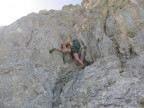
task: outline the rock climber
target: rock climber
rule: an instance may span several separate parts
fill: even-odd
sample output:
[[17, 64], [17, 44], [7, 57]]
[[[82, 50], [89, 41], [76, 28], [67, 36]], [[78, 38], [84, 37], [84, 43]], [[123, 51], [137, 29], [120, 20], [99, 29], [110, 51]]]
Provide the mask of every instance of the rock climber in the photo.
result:
[[70, 42], [65, 42], [60, 44], [62, 45], [66, 45], [66, 49], [54, 48], [53, 48], [48, 52], [52, 53], [54, 51], [58, 51], [64, 53], [70, 53], [72, 56], [73, 54], [73, 56], [77, 62], [81, 64], [82, 69], [86, 68], [85, 67], [85, 65], [82, 60], [80, 60], [78, 53], [81, 46], [79, 40], [76, 39]]

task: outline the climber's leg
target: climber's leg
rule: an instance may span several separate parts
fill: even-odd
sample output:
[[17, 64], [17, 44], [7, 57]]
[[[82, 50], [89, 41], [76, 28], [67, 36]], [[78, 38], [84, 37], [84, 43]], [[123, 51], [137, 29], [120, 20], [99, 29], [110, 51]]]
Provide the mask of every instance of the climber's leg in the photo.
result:
[[55, 51], [53, 50], [58, 51], [64, 53], [70, 53], [72, 51], [69, 49], [63, 49], [57, 48], [53, 48], [51, 52]]
[[74, 53], [73, 55], [76, 61], [81, 64], [82, 68], [86, 67], [85, 66], [83, 62], [81, 62], [83, 61], [79, 59], [78, 53]]

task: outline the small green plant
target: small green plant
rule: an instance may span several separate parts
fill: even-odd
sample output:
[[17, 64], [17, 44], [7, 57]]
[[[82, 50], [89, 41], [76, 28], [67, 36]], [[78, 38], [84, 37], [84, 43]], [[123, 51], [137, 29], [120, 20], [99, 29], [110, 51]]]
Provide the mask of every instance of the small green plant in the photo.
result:
[[122, 70], [118, 73], [123, 73], [125, 71], [123, 70]]
[[144, 108], [144, 99], [143, 99], [139, 101], [139, 104]]
[[131, 38], [134, 38], [135, 37], [135, 33], [133, 32], [128, 32], [128, 36]]

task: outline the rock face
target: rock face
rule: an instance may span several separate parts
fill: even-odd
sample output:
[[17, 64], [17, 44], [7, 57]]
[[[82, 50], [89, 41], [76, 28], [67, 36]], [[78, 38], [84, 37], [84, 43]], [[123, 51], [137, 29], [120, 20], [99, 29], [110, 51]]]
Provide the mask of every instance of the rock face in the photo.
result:
[[[75, 6], [71, 5], [64, 6], [62, 10], [58, 11], [52, 10], [48, 11], [44, 10], [39, 12], [38, 14], [32, 13], [25, 17], [23, 17], [7, 27], [0, 31], [0, 104], [0, 108], [87, 108], [102, 108], [106, 107], [111, 108], [144, 108], [144, 38], [144, 4], [143, 0], [83, 0], [82, 6], [78, 5]], [[59, 48], [61, 43], [64, 42], [69, 41], [76, 38], [84, 42], [86, 48], [82, 45], [82, 51], [81, 58], [88, 65], [84, 70], [79, 69], [76, 62], [67, 54], [66, 57], [66, 64], [64, 64], [62, 54], [58, 52], [54, 52], [53, 54], [49, 54], [49, 50], [54, 47]]]

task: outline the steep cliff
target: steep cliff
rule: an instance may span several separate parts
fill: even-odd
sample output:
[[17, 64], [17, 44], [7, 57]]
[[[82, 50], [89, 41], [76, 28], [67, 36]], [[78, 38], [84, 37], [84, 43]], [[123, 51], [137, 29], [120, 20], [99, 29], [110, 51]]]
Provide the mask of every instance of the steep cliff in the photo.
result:
[[[81, 5], [70, 5], [64, 6], [62, 10], [57, 11], [53, 10], [48, 11], [44, 10], [39, 12], [38, 14], [32, 13], [27, 16], [23, 17], [7, 27], [0, 31], [0, 108], [87, 108], [85, 107], [94, 108], [101, 108], [105, 107], [112, 108], [143, 108], [144, 106], [144, 62], [144, 4], [143, 0], [84, 0]], [[83, 41], [86, 48], [83, 47], [81, 57], [88, 66], [84, 70], [79, 69], [76, 62], [67, 54], [66, 57], [66, 64], [64, 64], [62, 54], [58, 52], [54, 52], [53, 54], [49, 54], [49, 50], [54, 47], [59, 49], [62, 42], [69, 41], [76, 38]]]

